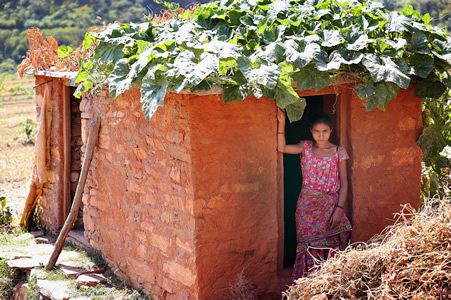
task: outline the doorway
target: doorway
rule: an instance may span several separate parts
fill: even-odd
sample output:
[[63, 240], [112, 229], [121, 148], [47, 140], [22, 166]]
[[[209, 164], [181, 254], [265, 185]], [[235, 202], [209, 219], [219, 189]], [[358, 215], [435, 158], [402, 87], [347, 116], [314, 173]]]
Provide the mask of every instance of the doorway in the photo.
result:
[[[284, 249], [283, 268], [291, 268], [294, 263], [296, 255], [296, 231], [295, 214], [297, 201], [302, 185], [302, 175], [300, 167], [300, 155], [287, 154], [283, 154], [284, 184]], [[301, 120], [291, 123], [287, 118], [285, 131], [287, 144], [294, 144], [298, 143], [302, 140], [312, 140], [312, 136], [309, 129], [309, 120], [315, 114], [321, 112], [325, 112], [331, 117], [333, 129], [330, 140], [333, 143], [338, 145], [338, 133], [336, 105], [337, 95], [321, 95], [306, 97], [307, 105]]]

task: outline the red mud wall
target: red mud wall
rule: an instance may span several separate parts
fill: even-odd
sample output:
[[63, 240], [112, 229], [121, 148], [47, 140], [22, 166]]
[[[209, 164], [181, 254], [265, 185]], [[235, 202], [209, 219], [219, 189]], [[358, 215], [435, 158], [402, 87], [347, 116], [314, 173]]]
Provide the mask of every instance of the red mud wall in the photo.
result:
[[196, 264], [194, 250], [195, 221], [191, 213], [193, 205], [193, 189], [191, 179], [191, 145], [186, 103], [172, 93], [166, 97], [164, 109], [160, 107], [150, 122], [145, 120], [141, 111], [140, 96], [137, 90], [122, 94], [116, 101], [108, 97], [104, 90], [99, 95], [86, 97], [81, 101], [82, 135], [85, 145], [88, 131], [88, 122], [97, 116], [101, 116], [101, 124], [98, 147], [96, 147], [83, 197], [85, 236], [94, 247], [104, 253], [111, 266], [115, 267], [118, 275], [155, 296], [170, 299], [198, 299]]
[[49, 153], [48, 178], [43, 188], [43, 192], [39, 200], [39, 212], [41, 224], [46, 228], [54, 232], [58, 231], [64, 223], [63, 208], [63, 203], [59, 200], [63, 198], [63, 184], [62, 186], [64, 166], [63, 162], [64, 158], [63, 143], [63, 105], [64, 83], [62, 79], [51, 78], [42, 76], [36, 76], [36, 84], [45, 83], [36, 88], [36, 97], [38, 121], [41, 112], [40, 108], [44, 100], [44, 92], [47, 84], [50, 86], [50, 98], [51, 126], [49, 142]]
[[194, 216], [196, 220], [196, 236], [198, 280], [200, 290], [199, 295], [200, 299], [223, 299], [228, 293], [227, 288], [236, 281], [240, 272], [253, 284], [257, 286], [259, 295], [274, 290], [274, 286], [277, 282], [277, 250], [278, 246], [277, 207], [277, 172], [276, 107], [274, 101], [249, 97], [241, 103], [224, 104], [220, 96], [215, 95], [205, 96], [189, 95], [189, 113], [191, 126], [192, 174], [194, 189]]
[[341, 134], [341, 140], [351, 156], [349, 169], [350, 187], [350, 203], [352, 215], [353, 230], [352, 241], [366, 241], [374, 235], [379, 233], [388, 225], [393, 223], [394, 213], [399, 212], [402, 204], [409, 203], [415, 207], [419, 206], [420, 192], [421, 162], [422, 154], [420, 147], [416, 143], [422, 129], [421, 100], [413, 96], [413, 87], [406, 90], [400, 90], [398, 97], [390, 102], [388, 109], [384, 112], [378, 109], [366, 113], [364, 104], [354, 93], [344, 94], [341, 101]]

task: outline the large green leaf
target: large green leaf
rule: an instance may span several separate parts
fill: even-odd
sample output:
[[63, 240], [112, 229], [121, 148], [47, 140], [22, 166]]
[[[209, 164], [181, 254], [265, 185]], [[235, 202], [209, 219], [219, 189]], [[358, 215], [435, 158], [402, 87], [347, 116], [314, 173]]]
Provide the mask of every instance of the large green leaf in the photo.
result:
[[386, 26], [388, 32], [391, 32], [404, 33], [405, 31], [412, 32], [413, 28], [412, 27], [412, 23], [413, 23], [411, 19], [405, 16], [401, 15], [397, 12], [389, 12], [382, 15], [388, 22], [385, 26]]
[[285, 54], [287, 62], [292, 63], [298, 68], [303, 68], [317, 57], [318, 57], [321, 51], [320, 46], [316, 43], [312, 42], [310, 43], [303, 38], [299, 43], [293, 40], [288, 40], [284, 45], [286, 49]]
[[418, 139], [417, 143], [421, 148], [423, 152], [423, 159], [431, 159], [443, 150], [443, 148], [447, 145], [446, 140], [442, 134], [441, 130], [437, 127], [432, 125], [424, 128], [422, 135]]
[[339, 30], [320, 30], [318, 33], [322, 41], [321, 42], [321, 46], [324, 47], [333, 47], [338, 45], [342, 43], [343, 41]]
[[166, 93], [168, 85], [168, 80], [163, 76], [157, 81], [151, 80], [149, 76], [145, 76], [143, 79], [141, 91], [141, 98], [142, 110], [144, 115], [147, 120], [151, 120], [150, 119], [156, 111], [158, 107], [164, 105], [164, 100]]
[[307, 90], [313, 88], [314, 88], [318, 91], [330, 84], [330, 76], [328, 72], [322, 72], [312, 68], [304, 68], [292, 74], [293, 81], [296, 81], [296, 86], [299, 91]]
[[353, 51], [359, 51], [367, 47], [368, 45], [368, 35], [364, 32], [360, 31], [353, 29], [355, 30], [349, 30], [344, 33], [344, 37], [346, 42], [344, 47], [348, 50]]
[[321, 54], [316, 60], [317, 69], [320, 71], [338, 70], [341, 66], [341, 64], [350, 65], [354, 64], [358, 64], [363, 58], [363, 54], [358, 52], [353, 52], [342, 48], [331, 53], [329, 57], [327, 57], [327, 53], [323, 52]]
[[268, 62], [262, 61], [255, 66], [249, 58], [243, 56], [237, 59], [237, 64], [242, 73], [249, 83], [251, 85], [257, 84], [258, 85], [262, 85], [270, 89], [275, 88], [281, 71], [278, 65]]
[[430, 49], [428, 45], [428, 41], [426, 35], [423, 33], [419, 32], [415, 32], [412, 36], [410, 43], [411, 45], [411, 50], [418, 53], [424, 54], [428, 54], [430, 53]]
[[407, 89], [410, 83], [410, 77], [409, 77], [401, 72], [398, 67], [390, 58], [386, 57], [381, 57], [382, 63], [379, 60], [376, 55], [372, 54], [366, 54], [363, 59], [363, 64], [369, 72], [374, 82], [388, 81], [396, 84], [403, 89]]
[[415, 54], [410, 57], [410, 63], [413, 67], [415, 71], [418, 76], [423, 78], [427, 78], [430, 73], [432, 72], [434, 64], [434, 60], [433, 56], [429, 55]]
[[247, 89], [243, 86], [239, 85], [240, 86], [234, 86], [225, 88], [222, 97], [224, 103], [236, 102], [240, 102], [244, 99], [245, 99], [248, 94], [248, 93]]
[[421, 78], [420, 77], [417, 81], [414, 92], [414, 95], [419, 98], [438, 98], [442, 95], [443, 95], [446, 90], [446, 87], [439, 81], [428, 80]]
[[306, 99], [304, 98], [298, 98], [298, 99], [295, 103], [289, 104], [286, 108], [287, 115], [290, 121], [291, 122], [295, 122], [301, 119], [305, 110], [306, 104], [307, 106]]
[[127, 90], [131, 89], [132, 78], [128, 76], [130, 71], [130, 66], [125, 58], [118, 61], [108, 79], [109, 89], [110, 95], [115, 99], [121, 94]]
[[375, 85], [365, 84], [359, 84], [356, 88], [357, 94], [360, 99], [363, 100], [370, 96], [374, 95], [374, 94], [376, 90], [374, 86]]
[[105, 42], [100, 42], [98, 46], [96, 47], [95, 52], [95, 58], [97, 58], [102, 61], [105, 62], [117, 63], [122, 57], [123, 59], [125, 45], [121, 44], [113, 46], [109, 44], [103, 43]]

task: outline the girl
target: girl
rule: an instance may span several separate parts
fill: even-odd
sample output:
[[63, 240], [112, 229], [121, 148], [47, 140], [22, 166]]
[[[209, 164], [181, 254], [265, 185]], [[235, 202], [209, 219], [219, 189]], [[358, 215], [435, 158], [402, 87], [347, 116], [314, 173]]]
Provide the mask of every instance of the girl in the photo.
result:
[[314, 141], [303, 141], [294, 145], [286, 145], [285, 134], [285, 111], [278, 107], [278, 151], [290, 154], [301, 154], [302, 188], [297, 203], [296, 214], [297, 251], [294, 268], [291, 279], [291, 285], [297, 279], [305, 276], [315, 268], [315, 260], [321, 261], [326, 259], [331, 249], [338, 249], [348, 236], [352, 229], [351, 225], [344, 212], [344, 206], [348, 187], [346, 161], [349, 157], [345, 149], [328, 142], [333, 128], [330, 117], [324, 113], [316, 115], [311, 122], [310, 130]]

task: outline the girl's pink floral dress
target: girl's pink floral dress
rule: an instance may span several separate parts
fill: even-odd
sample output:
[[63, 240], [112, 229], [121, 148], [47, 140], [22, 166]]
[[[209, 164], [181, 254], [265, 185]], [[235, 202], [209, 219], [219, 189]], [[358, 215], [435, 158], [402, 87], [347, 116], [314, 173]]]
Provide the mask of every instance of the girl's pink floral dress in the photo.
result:
[[325, 260], [329, 254], [329, 250], [338, 248], [346, 239], [352, 230], [352, 226], [347, 218], [344, 214], [340, 223], [336, 228], [327, 228], [328, 221], [332, 214], [338, 201], [338, 194], [340, 186], [338, 167], [338, 163], [343, 160], [350, 159], [344, 147], [338, 147], [338, 151], [333, 155], [328, 157], [318, 156], [312, 153], [312, 141], [302, 141], [303, 147], [301, 162], [301, 167], [303, 178], [303, 183], [300, 195], [298, 199], [296, 213], [297, 253], [291, 281], [292, 284], [296, 279], [306, 276], [311, 271], [315, 269], [315, 265], [314, 260]]

